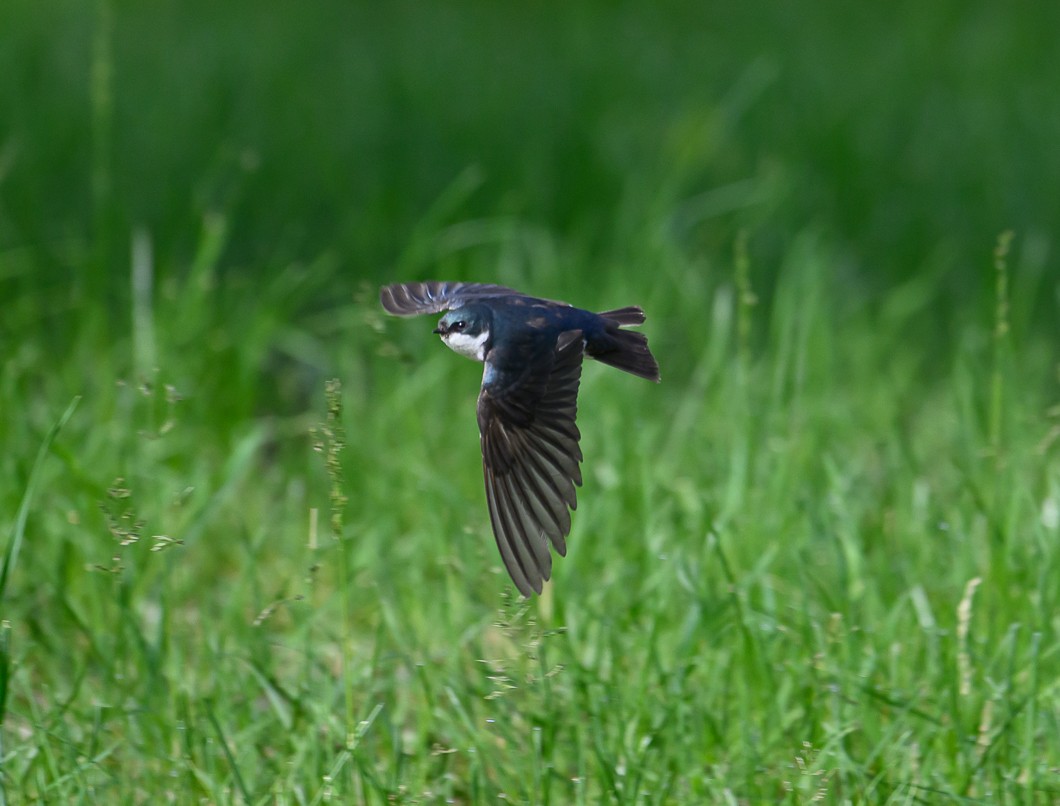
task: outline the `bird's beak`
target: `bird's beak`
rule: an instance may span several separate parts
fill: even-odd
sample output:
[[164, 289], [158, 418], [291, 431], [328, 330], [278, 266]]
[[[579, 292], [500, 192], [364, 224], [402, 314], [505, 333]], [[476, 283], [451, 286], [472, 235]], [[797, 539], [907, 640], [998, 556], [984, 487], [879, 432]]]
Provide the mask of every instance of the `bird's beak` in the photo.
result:
[[446, 331], [444, 331], [440, 324], [439, 326], [434, 329], [433, 332], [435, 334], [444, 335]]

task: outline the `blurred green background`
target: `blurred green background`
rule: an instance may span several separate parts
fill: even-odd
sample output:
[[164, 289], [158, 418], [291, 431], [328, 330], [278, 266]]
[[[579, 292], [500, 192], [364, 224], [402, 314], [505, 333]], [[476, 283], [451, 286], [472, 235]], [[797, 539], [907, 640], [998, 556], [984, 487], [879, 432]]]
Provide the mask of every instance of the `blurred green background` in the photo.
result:
[[[511, 222], [587, 252], [596, 270], [638, 277], [634, 239], [651, 221], [666, 225], [679, 247], [716, 264], [740, 227], [751, 230], [756, 275], [768, 289], [784, 252], [798, 232], [814, 227], [836, 245], [850, 293], [867, 300], [905, 278], [942, 273], [940, 308], [976, 303], [987, 286], [979, 271], [999, 230], [1015, 226], [1034, 252], [1029, 262], [1040, 271], [1059, 217], [1060, 107], [1050, 65], [1060, 12], [1050, 3], [1013, 11], [995, 4], [905, 3], [870, 9], [829, 1], [802, 7], [714, 3], [440, 4], [323, 2], [304, 12], [266, 3], [14, 2], [3, 4], [0, 82], [3, 276], [5, 299], [51, 299], [43, 310], [5, 315], [5, 330], [67, 334], [76, 324], [59, 311], [107, 299], [116, 314], [128, 310], [129, 241], [137, 227], [151, 234], [159, 279], [180, 282], [196, 252], [204, 217], [223, 215], [227, 232], [219, 265], [224, 276], [264, 283], [293, 264], [313, 264], [314, 302], [335, 304], [356, 281], [435, 273], [438, 257], [408, 254], [418, 227], [448, 197], [435, 225], [466, 221]], [[454, 235], [437, 249], [488, 249], [503, 237], [489, 226]], [[1051, 292], [1040, 301], [1042, 318], [1056, 310]], [[114, 317], [118, 333], [129, 317]]]
[[[507, 792], [526, 801], [752, 802], [827, 793], [872, 803], [923, 796], [1055, 798], [1058, 626], [1057, 324], [1060, 319], [1060, 97], [1055, 73], [1060, 4], [934, 3], [449, 2], [437, 3], [3, 0], [0, 10], [0, 509], [6, 573], [0, 588], [0, 754], [4, 797], [288, 802], [446, 797], [463, 803]], [[527, 611], [497, 613], [500, 577], [482, 499], [473, 411], [479, 371], [438, 346], [426, 321], [385, 320], [375, 300], [379, 284], [419, 279], [493, 281], [597, 310], [640, 303], [664, 379], [659, 388], [597, 367], [586, 368], [581, 404], [588, 481], [554, 588]], [[327, 377], [340, 378], [346, 429], [339, 550], [325, 525], [339, 502], [319, 453]], [[501, 654], [519, 691], [493, 699], [502, 673], [480, 661]], [[999, 272], [993, 250], [1004, 230], [1014, 235]], [[53, 443], [48, 433], [76, 396], [80, 401]]]

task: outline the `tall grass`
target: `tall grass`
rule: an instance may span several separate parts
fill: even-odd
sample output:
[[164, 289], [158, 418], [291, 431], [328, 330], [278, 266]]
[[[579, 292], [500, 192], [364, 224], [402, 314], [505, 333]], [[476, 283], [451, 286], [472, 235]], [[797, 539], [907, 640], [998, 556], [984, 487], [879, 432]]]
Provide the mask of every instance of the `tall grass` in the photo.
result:
[[[791, 21], [783, 9], [667, 6], [667, 14], [601, 6], [499, 10], [471, 2], [407, 14], [337, 3], [292, 19], [270, 4], [139, 10], [107, 3], [48, 9], [13, 2], [0, 11], [0, 358], [0, 798], [3, 802], [266, 803], [493, 801], [548, 803], [1056, 802], [1060, 764], [1060, 559], [1060, 419], [1055, 330], [1055, 119], [1044, 34], [1053, 13], [912, 6], [856, 19], [833, 3]], [[594, 309], [641, 303], [664, 380], [658, 387], [593, 364], [584, 369], [579, 406], [586, 474], [567, 554], [543, 596], [525, 602], [511, 590], [488, 529], [474, 411], [481, 370], [440, 347], [428, 321], [386, 319], [375, 301], [380, 281], [429, 277], [497, 281]]]
[[[43, 458], [24, 526], [27, 537], [5, 594], [5, 790], [10, 799], [189, 799], [300, 802], [407, 799], [671, 802], [817, 798], [886, 801], [1055, 798], [1056, 725], [1057, 472], [1043, 394], [1007, 394], [1020, 376], [1047, 370], [1018, 352], [998, 364], [989, 338], [963, 349], [948, 373], [928, 380], [916, 350], [897, 349], [910, 322], [848, 307], [839, 297], [827, 249], [812, 237], [794, 248], [770, 307], [748, 305], [750, 266], [708, 282], [703, 297], [655, 301], [648, 324], [664, 361], [674, 334], [704, 333], [683, 364], [671, 356], [662, 388], [588, 366], [580, 400], [587, 476], [568, 555], [542, 598], [519, 602], [500, 568], [482, 506], [473, 407], [479, 373], [432, 342], [428, 323], [380, 320], [371, 300], [352, 303], [341, 316], [357, 349], [335, 353], [343, 386], [314, 392], [316, 418], [339, 416], [348, 436], [314, 459], [309, 419], [257, 418], [230, 447], [204, 444], [202, 424], [162, 382], [89, 391]], [[160, 346], [160, 365], [194, 378], [202, 357]], [[313, 510], [331, 511], [337, 541], [310, 535]], [[1004, 420], [1005, 461], [997, 463], [994, 420]], [[599, 307], [637, 300], [602, 295], [585, 303]], [[999, 371], [1006, 404], [998, 414], [992, 402]], [[121, 428], [103, 417], [122, 410]]]

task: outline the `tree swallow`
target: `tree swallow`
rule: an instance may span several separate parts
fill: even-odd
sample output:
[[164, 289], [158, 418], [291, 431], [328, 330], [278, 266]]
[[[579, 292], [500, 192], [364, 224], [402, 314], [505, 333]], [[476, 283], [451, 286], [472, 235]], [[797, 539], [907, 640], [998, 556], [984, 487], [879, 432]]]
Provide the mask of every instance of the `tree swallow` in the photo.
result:
[[561, 302], [531, 297], [502, 286], [471, 283], [424, 282], [388, 285], [380, 291], [381, 304], [388, 313], [403, 317], [446, 311], [434, 331], [450, 349], [485, 364], [477, 411], [487, 502], [493, 531], [505, 566], [517, 588], [525, 596], [542, 592], [542, 583], [550, 578], [552, 563], [549, 544], [563, 557], [571, 524], [570, 511], [576, 509], [576, 486], [582, 486], [580, 433], [575, 423], [582, 360], [585, 355], [648, 380], [659, 382], [659, 368], [643, 334], [619, 328], [645, 322], [641, 307], [632, 306], [597, 314]]

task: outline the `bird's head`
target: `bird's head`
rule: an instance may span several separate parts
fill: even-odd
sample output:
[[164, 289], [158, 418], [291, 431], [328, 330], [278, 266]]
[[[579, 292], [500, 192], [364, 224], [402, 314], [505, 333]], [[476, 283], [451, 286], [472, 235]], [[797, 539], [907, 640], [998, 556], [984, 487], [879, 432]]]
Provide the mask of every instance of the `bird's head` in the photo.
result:
[[482, 306], [468, 306], [449, 311], [443, 316], [434, 330], [448, 347], [458, 353], [478, 361], [484, 361], [490, 333], [489, 326], [490, 320], [489, 311]]

